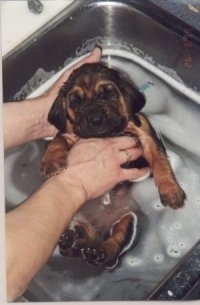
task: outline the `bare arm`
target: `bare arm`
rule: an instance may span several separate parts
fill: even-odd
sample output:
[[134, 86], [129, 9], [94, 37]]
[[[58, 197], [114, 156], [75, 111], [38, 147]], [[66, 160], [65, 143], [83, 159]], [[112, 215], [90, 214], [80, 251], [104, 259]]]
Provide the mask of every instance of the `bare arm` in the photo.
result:
[[[75, 144], [70, 153], [69, 158], [69, 167], [58, 175], [51, 178], [42, 185], [39, 190], [17, 208], [7, 214], [6, 219], [7, 287], [8, 301], [12, 301], [21, 295], [25, 290], [32, 279], [46, 262], [54, 249], [60, 235], [71, 219], [76, 212], [87, 199], [95, 198], [111, 188], [118, 182], [123, 180], [139, 178], [146, 174], [146, 169], [139, 170], [135, 169], [124, 169], [119, 166], [127, 161], [127, 156], [124, 150], [128, 149], [133, 159], [137, 158], [140, 154], [133, 139], [126, 137], [121, 138], [103, 139], [93, 139], [81, 140]], [[96, 177], [101, 177], [101, 179], [96, 179]]]
[[55, 82], [51, 88], [47, 90], [44, 94], [38, 97], [31, 100], [27, 100], [20, 102], [16, 102], [4, 103], [3, 107], [4, 125], [4, 148], [8, 149], [14, 146], [22, 144], [32, 140], [34, 140], [45, 137], [54, 136], [57, 132], [56, 128], [49, 124], [47, 120], [48, 113], [52, 104], [53, 103], [62, 84], [66, 81], [73, 70], [77, 68], [81, 65], [85, 63], [92, 62], [99, 62], [101, 55], [101, 51], [99, 48], [95, 48], [91, 54], [84, 59], [80, 61], [69, 69], [64, 72], [59, 79]]
[[26, 289], [29, 283], [32, 279], [46, 262], [54, 249], [58, 240], [59, 236], [72, 217], [77, 207], [81, 205], [84, 197], [81, 193], [81, 189], [75, 186], [71, 185], [66, 176], [65, 200], [60, 200], [59, 194], [65, 195], [64, 194], [58, 183], [52, 179], [48, 181], [32, 196], [18, 207], [6, 214], [6, 248], [7, 284], [7, 299], [9, 302], [14, 300], [22, 294]]
[[43, 113], [41, 112], [42, 104], [46, 102], [44, 98], [41, 97], [32, 101], [28, 100], [20, 102], [11, 102], [3, 104], [3, 114], [5, 119], [4, 122], [4, 147], [6, 150], [15, 146], [25, 143], [29, 141], [34, 140], [48, 136], [54, 136], [56, 133], [56, 129], [47, 122], [45, 122]]

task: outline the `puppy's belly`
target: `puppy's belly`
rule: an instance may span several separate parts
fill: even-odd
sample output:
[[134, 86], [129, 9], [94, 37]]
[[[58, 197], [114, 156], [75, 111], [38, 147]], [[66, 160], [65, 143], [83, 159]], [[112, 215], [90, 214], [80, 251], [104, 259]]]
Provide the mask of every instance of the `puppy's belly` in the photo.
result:
[[86, 202], [82, 208], [76, 214], [72, 220], [70, 224], [70, 229], [73, 229], [75, 225], [81, 222], [88, 223], [94, 226], [96, 230], [100, 233], [101, 236], [108, 232], [112, 226], [116, 221], [120, 219], [120, 217], [128, 212], [133, 211], [131, 212], [137, 213], [139, 209], [136, 203], [128, 194], [122, 197], [115, 196], [115, 198], [111, 198], [111, 203], [108, 205], [104, 205], [102, 202], [102, 197]]

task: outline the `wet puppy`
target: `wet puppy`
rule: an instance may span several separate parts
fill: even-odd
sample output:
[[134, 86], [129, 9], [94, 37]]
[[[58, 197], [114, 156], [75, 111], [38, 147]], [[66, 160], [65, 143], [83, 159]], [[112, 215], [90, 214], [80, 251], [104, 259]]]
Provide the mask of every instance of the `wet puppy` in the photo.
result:
[[[145, 115], [139, 111], [145, 106], [145, 98], [138, 90], [134, 84], [116, 70], [107, 67], [101, 63], [95, 63], [84, 65], [74, 71], [60, 90], [56, 99], [50, 110], [48, 120], [60, 131], [47, 148], [41, 164], [41, 169], [48, 177], [67, 167], [67, 155], [77, 138], [104, 137], [112, 137], [126, 134], [136, 137], [143, 153], [142, 164], [147, 163], [150, 167], [163, 205], [176, 209], [184, 205], [185, 193], [180, 187], [173, 173], [164, 148]], [[128, 197], [128, 190], [130, 186], [130, 182], [118, 185], [107, 194], [102, 197], [85, 204], [75, 216], [70, 225], [62, 235], [59, 242], [60, 252], [64, 255], [74, 257], [81, 257], [89, 263], [95, 265], [103, 265], [108, 268], [116, 265], [119, 256], [130, 248], [136, 240], [138, 235], [138, 210], [135, 202]], [[136, 166], [136, 164], [127, 162], [124, 166]]]

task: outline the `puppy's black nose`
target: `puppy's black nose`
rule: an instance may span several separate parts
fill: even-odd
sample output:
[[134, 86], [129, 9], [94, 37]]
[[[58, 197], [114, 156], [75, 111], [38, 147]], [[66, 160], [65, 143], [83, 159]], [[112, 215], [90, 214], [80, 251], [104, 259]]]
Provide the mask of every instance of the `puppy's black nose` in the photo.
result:
[[87, 119], [89, 123], [95, 126], [97, 126], [101, 124], [103, 122], [104, 114], [102, 111], [92, 111], [88, 113], [88, 115]]

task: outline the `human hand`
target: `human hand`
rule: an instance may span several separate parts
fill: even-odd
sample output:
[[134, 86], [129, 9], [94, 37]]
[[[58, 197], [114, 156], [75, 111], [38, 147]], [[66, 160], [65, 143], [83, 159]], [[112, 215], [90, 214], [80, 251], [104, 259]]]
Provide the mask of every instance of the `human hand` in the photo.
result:
[[90, 63], [99, 62], [101, 57], [101, 49], [97, 47], [91, 52], [91, 54], [87, 56], [83, 59], [79, 61], [64, 72], [55, 82], [52, 86], [43, 93], [40, 97], [36, 98], [36, 99], [40, 105], [40, 110], [42, 114], [43, 119], [45, 126], [42, 128], [45, 129], [46, 137], [54, 137], [58, 131], [56, 128], [47, 121], [48, 114], [50, 109], [58, 94], [58, 93], [64, 82], [66, 82], [70, 75], [73, 71], [74, 70], [78, 68], [82, 65], [86, 63]]
[[73, 71], [74, 70], [78, 68], [84, 64], [89, 63], [99, 62], [101, 57], [101, 49], [97, 47], [95, 48], [94, 48], [90, 55], [87, 56], [83, 59], [79, 61], [66, 70], [55, 82], [52, 86], [43, 93], [43, 96], [46, 97], [47, 102], [48, 106], [48, 110], [49, 110], [54, 101], [57, 96], [59, 90], [65, 82], [66, 82], [70, 75]]
[[141, 156], [141, 151], [138, 147], [136, 142], [133, 138], [125, 136], [126, 137], [122, 137], [99, 139], [79, 139], [70, 151], [68, 157], [68, 166], [66, 171], [61, 172], [60, 177], [64, 183], [66, 174], [70, 180], [84, 192], [85, 201], [89, 199], [96, 198], [115, 186], [118, 183], [125, 180], [131, 180], [138, 179], [144, 176], [149, 172], [149, 168], [138, 169], [134, 168], [130, 169], [125, 169], [121, 167], [122, 164], [128, 161], [134, 160]]

